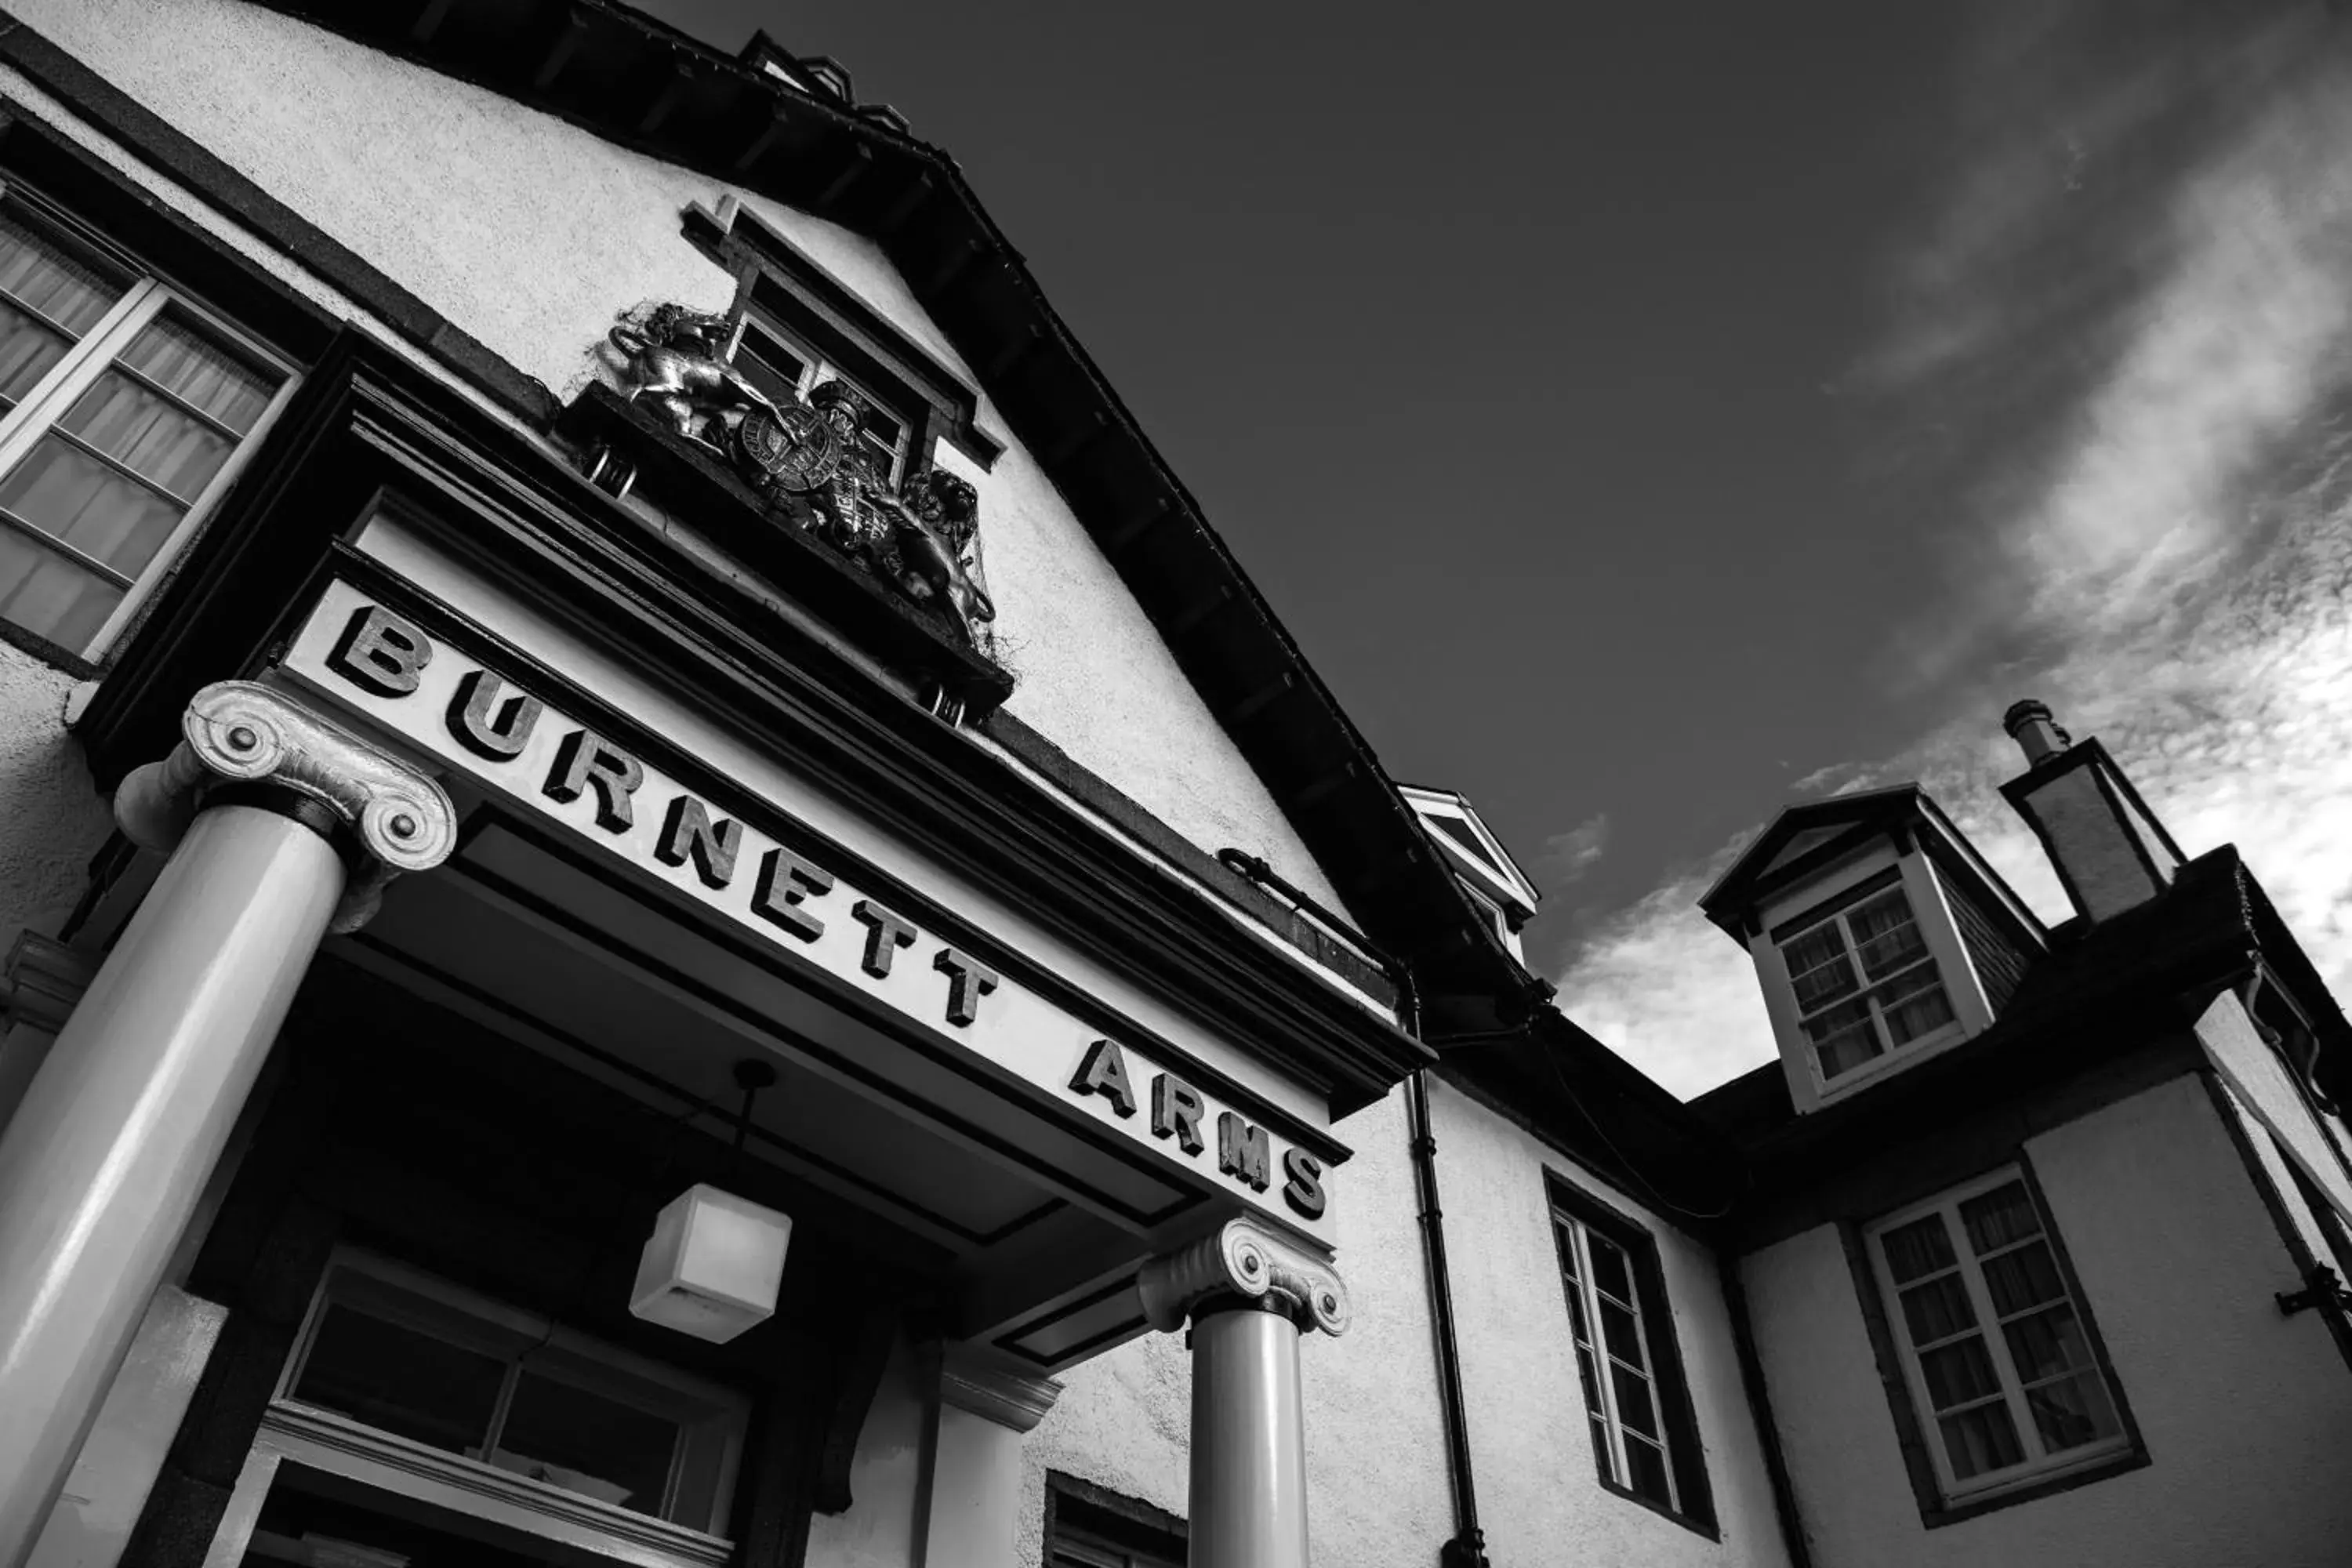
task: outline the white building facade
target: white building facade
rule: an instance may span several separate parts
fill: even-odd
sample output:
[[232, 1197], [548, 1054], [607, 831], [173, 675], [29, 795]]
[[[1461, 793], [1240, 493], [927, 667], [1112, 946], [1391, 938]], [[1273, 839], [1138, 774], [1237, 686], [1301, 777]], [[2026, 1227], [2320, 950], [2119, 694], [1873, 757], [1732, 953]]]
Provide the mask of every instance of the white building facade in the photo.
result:
[[[0, 1568], [403, 1563], [914, 1564], [2073, 1562], [2326, 1563], [2346, 1532], [2320, 1476], [2347, 1427], [2344, 1145], [2331, 1095], [2343, 1019], [2235, 859], [2185, 861], [2095, 744], [2046, 743], [2015, 796], [2088, 902], [2074, 935], [2042, 930], [1919, 800], [1775, 824], [1708, 907], [1756, 954], [1786, 1065], [1685, 1108], [1562, 1016], [1517, 951], [1538, 893], [1459, 795], [1393, 785], [955, 172], [835, 66], [759, 40], [725, 58], [605, 0], [436, 0], [403, 6], [33, 0], [0, 43], [0, 941], [11, 944], [0, 1077]], [[1933, 1226], [2003, 1243], [1900, 1278]], [[1950, 1333], [1914, 1344], [1904, 1314], [1932, 1288]]]

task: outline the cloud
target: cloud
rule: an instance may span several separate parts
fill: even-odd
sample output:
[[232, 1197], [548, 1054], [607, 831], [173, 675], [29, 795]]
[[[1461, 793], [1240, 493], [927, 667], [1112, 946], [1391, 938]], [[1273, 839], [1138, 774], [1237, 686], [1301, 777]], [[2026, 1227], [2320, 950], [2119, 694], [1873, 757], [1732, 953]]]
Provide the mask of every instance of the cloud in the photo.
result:
[[1547, 837], [1537, 858], [1537, 884], [1539, 890], [1547, 892], [1568, 886], [1580, 879], [1605, 853], [1612, 826], [1607, 813], [1594, 815], [1568, 830]]
[[[2075, 20], [1980, 38], [1974, 64], [2032, 61], [2024, 79], [1979, 76], [1959, 122], [1991, 128], [1918, 245], [1896, 261], [1886, 337], [1852, 378], [1892, 410], [1937, 423], [1937, 438], [1898, 459], [1959, 479], [1969, 508], [1953, 604], [1904, 651], [1916, 678], [1962, 689], [1944, 715], [1897, 757], [1819, 768], [1797, 782], [1799, 795], [1917, 778], [2046, 918], [2066, 913], [2054, 877], [1995, 788], [2022, 763], [1992, 721], [2008, 698], [2042, 696], [2076, 736], [2097, 732], [2189, 854], [2234, 840], [2333, 986], [2352, 991], [2352, 38], [2317, 12], [2211, 10], [2136, 58], [2095, 67]], [[1677, 1092], [1693, 1093], [1770, 1058], [1774, 1047], [1745, 953], [1697, 915], [1693, 901], [1737, 846], [1666, 877], [1657, 889], [1591, 931], [1559, 979], [1562, 1005]]]
[[1820, 767], [1792, 782], [1788, 787], [1791, 797], [1820, 796], [1840, 796], [1883, 786], [1895, 782], [1885, 772], [1884, 763], [1839, 763]]

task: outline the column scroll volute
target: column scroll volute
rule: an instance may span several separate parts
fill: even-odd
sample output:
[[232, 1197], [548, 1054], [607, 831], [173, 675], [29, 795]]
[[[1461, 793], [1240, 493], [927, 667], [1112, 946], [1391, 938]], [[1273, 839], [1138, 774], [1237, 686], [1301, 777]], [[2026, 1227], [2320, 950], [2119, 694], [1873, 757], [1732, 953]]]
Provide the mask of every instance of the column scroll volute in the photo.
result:
[[395, 874], [428, 870], [445, 860], [457, 843], [457, 811], [438, 782], [299, 704], [272, 687], [251, 681], [222, 681], [199, 689], [182, 716], [182, 741], [165, 759], [132, 771], [117, 792], [114, 816], [126, 837], [140, 847], [167, 853], [179, 841], [213, 785], [233, 783], [269, 783], [317, 802], [354, 835], [368, 862], [350, 882], [331, 929], [353, 931], [374, 912], [384, 885]]
[[1147, 1264], [1138, 1276], [1138, 1289], [1148, 1321], [1162, 1332], [1180, 1328], [1199, 1305], [1220, 1295], [1236, 1295], [1264, 1302], [1291, 1318], [1302, 1331], [1318, 1330], [1335, 1337], [1346, 1331], [1351, 1314], [1348, 1288], [1328, 1263], [1268, 1229], [1237, 1218], [1207, 1236]]

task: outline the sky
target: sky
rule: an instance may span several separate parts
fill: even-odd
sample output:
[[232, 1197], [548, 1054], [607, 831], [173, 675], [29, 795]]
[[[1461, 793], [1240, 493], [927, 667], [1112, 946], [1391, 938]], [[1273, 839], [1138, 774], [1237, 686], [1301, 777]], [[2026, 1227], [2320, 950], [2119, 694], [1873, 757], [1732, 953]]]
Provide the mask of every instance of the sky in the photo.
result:
[[2189, 854], [2234, 841], [2341, 995], [2352, 977], [2352, 23], [2330, 5], [2244, 0], [1891, 5], [1878, 0], [1613, 6], [1062, 3], [814, 6], [740, 0], [638, 0], [645, 9], [730, 50], [761, 26], [788, 48], [842, 61], [862, 100], [890, 102], [948, 151], [1397, 779], [1465, 792], [1547, 895], [1526, 944], [1568, 1014], [1681, 1095], [1771, 1059], [1770, 1032], [1746, 954], [1697, 915], [1697, 893], [1784, 805], [1916, 778], [2046, 918], [2066, 913], [2056, 882], [1996, 788], [2022, 766], [1998, 718], [2013, 699], [2041, 697], [2076, 736], [2099, 735]]

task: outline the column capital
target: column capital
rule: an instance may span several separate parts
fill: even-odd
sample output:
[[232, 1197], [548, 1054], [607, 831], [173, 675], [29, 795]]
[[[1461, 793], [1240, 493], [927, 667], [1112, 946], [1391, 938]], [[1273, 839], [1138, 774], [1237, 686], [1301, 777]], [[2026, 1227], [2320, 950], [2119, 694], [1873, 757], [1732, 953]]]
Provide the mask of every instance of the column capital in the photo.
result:
[[1335, 1337], [1346, 1331], [1350, 1312], [1347, 1286], [1325, 1260], [1247, 1219], [1234, 1219], [1209, 1235], [1146, 1264], [1138, 1276], [1139, 1294], [1150, 1326], [1166, 1332], [1180, 1327], [1205, 1301], [1219, 1296], [1242, 1296], [1282, 1311], [1303, 1331], [1317, 1329]]
[[430, 869], [446, 858], [456, 842], [456, 810], [437, 782], [266, 684], [234, 679], [207, 685], [194, 695], [182, 717], [182, 741], [165, 759], [134, 770], [117, 791], [113, 811], [121, 832], [140, 847], [167, 852], [176, 845], [212, 787], [226, 783], [271, 784], [316, 803], [353, 835], [369, 863], [353, 875], [330, 928], [340, 932], [357, 929], [375, 911], [384, 884], [395, 874]]
[[21, 1023], [53, 1034], [60, 1032], [96, 972], [96, 961], [54, 938], [29, 931], [21, 932], [5, 960], [5, 985], [0, 985], [0, 1028]]
[[936, 1376], [939, 1395], [942, 1404], [973, 1414], [1021, 1434], [1034, 1429], [1055, 1404], [1064, 1386], [1059, 1380], [1025, 1372], [970, 1344], [933, 1342], [921, 1347], [919, 1354], [927, 1371]]

